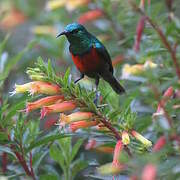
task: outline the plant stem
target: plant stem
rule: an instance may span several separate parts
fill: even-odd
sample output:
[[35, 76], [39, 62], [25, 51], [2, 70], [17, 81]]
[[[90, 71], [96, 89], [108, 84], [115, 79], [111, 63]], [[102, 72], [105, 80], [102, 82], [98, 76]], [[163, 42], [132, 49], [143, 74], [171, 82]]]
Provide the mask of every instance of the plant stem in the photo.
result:
[[130, 5], [132, 6], [134, 10], [144, 16], [151, 26], [152, 26], [159, 36], [162, 42], [166, 48], [169, 52], [173, 61], [176, 71], [176, 73], [178, 77], [179, 81], [180, 79], [180, 67], [178, 63], [178, 60], [176, 56], [176, 50], [174, 50], [174, 49], [170, 44], [167, 39], [162, 30], [157, 23], [152, 20], [148, 15], [133, 2], [130, 0], [129, 1]]

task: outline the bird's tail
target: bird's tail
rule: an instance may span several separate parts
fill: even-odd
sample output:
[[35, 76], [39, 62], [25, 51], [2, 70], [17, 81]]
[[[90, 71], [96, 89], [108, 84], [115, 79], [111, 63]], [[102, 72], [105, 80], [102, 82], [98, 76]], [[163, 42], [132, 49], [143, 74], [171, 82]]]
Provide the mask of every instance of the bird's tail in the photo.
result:
[[109, 73], [107, 76], [107, 74], [103, 76], [102, 76], [104, 80], [108, 82], [111, 86], [114, 91], [118, 94], [121, 94], [125, 92], [125, 90], [123, 86], [121, 85], [120, 84], [113, 75]]

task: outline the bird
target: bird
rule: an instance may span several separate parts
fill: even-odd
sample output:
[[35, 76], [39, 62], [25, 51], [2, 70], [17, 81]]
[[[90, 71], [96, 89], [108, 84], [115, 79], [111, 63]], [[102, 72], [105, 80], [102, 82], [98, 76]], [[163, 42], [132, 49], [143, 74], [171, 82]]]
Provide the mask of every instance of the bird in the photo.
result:
[[63, 35], [65, 35], [70, 44], [69, 47], [69, 51], [72, 57], [72, 59], [77, 68], [80, 72], [80, 77], [73, 83], [76, 83], [82, 79], [83, 79], [85, 75], [91, 78], [95, 79], [96, 90], [98, 87], [100, 77], [101, 78], [108, 82], [112, 88], [117, 94], [121, 94], [125, 92], [125, 90], [123, 86], [117, 81], [113, 74], [113, 68], [111, 59], [109, 54], [107, 50], [103, 44], [82, 25], [78, 23], [74, 22], [74, 23], [69, 24], [65, 27], [63, 31], [56, 36], [57, 38]]

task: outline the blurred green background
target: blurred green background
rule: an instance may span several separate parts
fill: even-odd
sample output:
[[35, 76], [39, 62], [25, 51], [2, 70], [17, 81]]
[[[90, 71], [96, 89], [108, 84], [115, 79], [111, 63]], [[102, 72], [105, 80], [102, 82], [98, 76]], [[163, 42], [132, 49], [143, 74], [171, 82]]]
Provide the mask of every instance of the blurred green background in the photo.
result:
[[[141, 38], [139, 50], [135, 49], [135, 43], [137, 36], [137, 25], [142, 16], [133, 11], [127, 0], [45, 0], [0, 0], [0, 100], [7, 100], [12, 107], [19, 97], [10, 97], [9, 94], [13, 89], [15, 84], [23, 84], [29, 81], [28, 77], [25, 72], [27, 67], [33, 67], [39, 55], [46, 61], [50, 58], [54, 67], [58, 75], [63, 75], [68, 67], [70, 67], [73, 80], [80, 76], [73, 63], [68, 48], [68, 43], [64, 36], [56, 40], [56, 35], [63, 30], [66, 25], [73, 22], [80, 22], [93, 34], [104, 43], [110, 54], [115, 70], [115, 76], [125, 87], [127, 94], [117, 98], [106, 83], [101, 81], [100, 88], [103, 94], [111, 92], [107, 99], [107, 101], [112, 109], [120, 109], [125, 104], [130, 104], [131, 110], [137, 112], [138, 120], [140, 123], [135, 124], [135, 128], [142, 132], [148, 130], [147, 136], [154, 142], [166, 129], [164, 123], [159, 123], [158, 126], [153, 124], [152, 115], [156, 111], [158, 100], [152, 92], [151, 85], [157, 87], [160, 97], [169, 86], [173, 86], [178, 92], [179, 84], [174, 65], [170, 55], [157, 34], [147, 21], [146, 23]], [[177, 58], [180, 59], [180, 49], [179, 45], [180, 39], [180, 0], [175, 0], [173, 2], [169, 0], [150, 0], [145, 2], [145, 11], [162, 29], [165, 35], [172, 46], [177, 46], [176, 51]], [[110, 161], [110, 156], [105, 156], [100, 154], [90, 153], [86, 153], [86, 161], [91, 161], [92, 166]], [[175, 115], [175, 127], [178, 133], [179, 122], [176, 120], [180, 117], [179, 110], [170, 108], [179, 101], [173, 99], [167, 108], [168, 113]], [[79, 83], [90, 89], [91, 89], [94, 83], [91, 79], [86, 78]], [[143, 9], [142, 5], [142, 1], [136, 0], [137, 5]], [[135, 162], [140, 162], [138, 157]], [[30, 118], [36, 117], [36, 114]], [[87, 174], [92, 171], [90, 169]], [[51, 165], [53, 163], [49, 160]]]

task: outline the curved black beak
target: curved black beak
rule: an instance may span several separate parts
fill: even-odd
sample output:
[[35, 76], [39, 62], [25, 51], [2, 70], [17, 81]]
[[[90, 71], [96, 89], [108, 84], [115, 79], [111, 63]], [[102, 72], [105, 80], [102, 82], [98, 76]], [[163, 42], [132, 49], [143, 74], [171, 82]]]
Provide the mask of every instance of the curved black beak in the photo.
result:
[[55, 37], [57, 38], [63, 35], [66, 35], [67, 33], [68, 32], [64, 31], [62, 32]]

